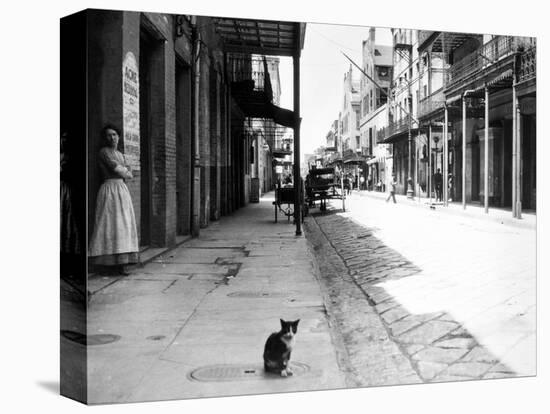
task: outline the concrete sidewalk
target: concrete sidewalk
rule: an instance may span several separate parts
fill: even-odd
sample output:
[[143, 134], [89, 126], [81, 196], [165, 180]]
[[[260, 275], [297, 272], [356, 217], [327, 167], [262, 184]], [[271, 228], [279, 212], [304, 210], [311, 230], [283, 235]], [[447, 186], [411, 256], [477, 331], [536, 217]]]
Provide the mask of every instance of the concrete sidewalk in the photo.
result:
[[[90, 403], [126, 402], [343, 388], [347, 382], [337, 363], [336, 341], [331, 337], [322, 291], [315, 276], [315, 267], [305, 237], [294, 236], [295, 227], [284, 220], [274, 224], [272, 192], [257, 204], [252, 204], [202, 230], [201, 235], [158, 257], [127, 277], [121, 278], [94, 276], [88, 284], [92, 295], [89, 305], [88, 327], [89, 343], [94, 345], [88, 347], [88, 394]], [[279, 318], [290, 320], [300, 319], [296, 345], [292, 357], [295, 375], [287, 378], [264, 373], [262, 356], [265, 340], [271, 332], [279, 330]]]
[[[511, 209], [489, 207], [488, 213], [485, 213], [483, 205], [471, 204], [467, 204], [464, 210], [461, 201], [455, 201], [449, 202], [448, 206], [444, 206], [442, 202], [435, 202], [435, 198], [430, 199], [423, 197], [416, 197], [412, 200], [401, 194], [396, 194], [395, 196], [398, 204], [403, 204], [428, 209], [431, 205], [438, 214], [444, 214], [458, 216], [469, 219], [491, 221], [497, 223], [525, 228], [536, 229], [536, 215], [533, 211], [522, 212], [522, 219], [513, 218]], [[380, 199], [385, 199], [389, 196], [389, 192], [382, 192], [362, 190], [360, 191], [354, 190], [350, 196], [370, 197]]]

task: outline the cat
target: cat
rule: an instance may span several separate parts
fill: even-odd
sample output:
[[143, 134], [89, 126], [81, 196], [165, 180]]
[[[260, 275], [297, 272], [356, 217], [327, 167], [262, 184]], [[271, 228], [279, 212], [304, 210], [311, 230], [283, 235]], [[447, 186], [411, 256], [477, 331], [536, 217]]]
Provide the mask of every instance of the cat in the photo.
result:
[[279, 332], [273, 333], [269, 336], [265, 344], [263, 357], [264, 361], [264, 368], [266, 372], [278, 373], [283, 377], [294, 375], [289, 366], [289, 361], [294, 344], [297, 331], [297, 327], [300, 320], [292, 321], [285, 321], [280, 318], [281, 328]]

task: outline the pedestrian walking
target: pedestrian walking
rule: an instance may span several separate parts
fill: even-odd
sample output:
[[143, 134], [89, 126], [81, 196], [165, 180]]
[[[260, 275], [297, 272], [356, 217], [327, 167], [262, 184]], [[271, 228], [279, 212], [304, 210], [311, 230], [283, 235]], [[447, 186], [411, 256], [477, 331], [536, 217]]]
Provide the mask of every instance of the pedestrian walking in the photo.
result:
[[448, 175], [448, 201], [452, 201], [453, 197], [453, 176], [450, 172]]
[[436, 194], [436, 201], [441, 201], [442, 199], [442, 190], [443, 180], [442, 175], [439, 168], [438, 168], [436, 173], [434, 175], [434, 183]]
[[109, 267], [109, 274], [127, 275], [124, 265], [138, 263], [139, 247], [136, 222], [131, 197], [125, 181], [133, 178], [130, 166], [126, 164], [123, 154], [118, 151], [119, 130], [110, 124], [103, 128], [102, 133], [105, 145], [99, 152], [99, 169], [104, 180], [98, 192], [96, 206], [94, 227], [89, 248], [89, 255], [93, 264]]
[[346, 194], [346, 195], [350, 195], [351, 190], [350, 187], [350, 180], [348, 175], [345, 175], [345, 176], [343, 180], [344, 190]]
[[361, 175], [360, 178], [360, 189], [363, 190], [365, 189], [365, 179], [363, 175]]
[[390, 193], [386, 200], [387, 203], [390, 199], [391, 198], [393, 198], [393, 202], [396, 203], [395, 192], [397, 183], [395, 174], [392, 175], [392, 180], [390, 183]]

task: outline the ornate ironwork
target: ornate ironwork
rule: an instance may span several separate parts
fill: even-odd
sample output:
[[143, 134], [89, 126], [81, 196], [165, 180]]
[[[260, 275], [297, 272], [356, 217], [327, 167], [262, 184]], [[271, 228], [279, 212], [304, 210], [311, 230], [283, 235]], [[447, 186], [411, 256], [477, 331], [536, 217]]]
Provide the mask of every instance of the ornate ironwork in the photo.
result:
[[449, 84], [455, 83], [474, 73], [490, 66], [505, 57], [517, 52], [518, 44], [513, 36], [498, 36], [480, 47], [475, 51], [454, 64], [449, 71]]
[[520, 55], [520, 61], [518, 78], [519, 82], [525, 81], [536, 77], [536, 46], [530, 48]]
[[418, 113], [418, 118], [424, 117], [443, 108], [445, 104], [445, 96], [442, 88], [440, 90], [434, 93], [423, 99], [419, 102]]

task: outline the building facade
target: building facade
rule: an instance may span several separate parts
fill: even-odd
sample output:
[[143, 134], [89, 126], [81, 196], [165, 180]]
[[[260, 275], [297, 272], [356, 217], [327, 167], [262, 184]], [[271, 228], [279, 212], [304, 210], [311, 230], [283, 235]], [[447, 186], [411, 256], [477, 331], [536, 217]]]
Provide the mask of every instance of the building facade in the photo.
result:
[[[127, 11], [87, 10], [62, 21], [62, 49], [61, 126], [87, 143], [87, 218], [89, 233], [93, 230], [96, 198], [101, 182], [98, 166], [98, 152], [102, 145], [100, 131], [107, 124], [113, 124], [121, 131], [119, 148], [132, 168], [134, 178], [128, 182], [136, 218], [141, 253], [151, 248], [175, 246], [182, 237], [198, 235], [201, 228], [249, 203], [253, 178], [260, 193], [271, 187], [273, 182], [274, 127], [266, 127], [266, 120], [277, 126], [299, 130], [296, 120], [298, 112], [279, 108], [280, 85], [277, 59], [266, 60], [265, 55], [293, 56], [295, 70], [299, 74], [299, 58], [306, 26], [299, 23], [240, 20]], [[249, 25], [267, 25], [275, 30], [264, 31], [266, 38], [249, 41], [242, 34]], [[77, 51], [85, 50], [82, 62], [82, 79], [75, 77]], [[266, 49], [268, 44], [277, 46]]]
[[[393, 51], [391, 46], [381, 45], [376, 45], [376, 29], [372, 27], [369, 31], [369, 38], [362, 43], [362, 66], [360, 97], [361, 95], [361, 113], [360, 130], [363, 153], [366, 159], [365, 169], [362, 173], [369, 189], [383, 189], [386, 185], [391, 176], [390, 145], [379, 142], [379, 134], [388, 124], [388, 97], [390, 89], [393, 58]], [[378, 182], [383, 185], [377, 186]]]

